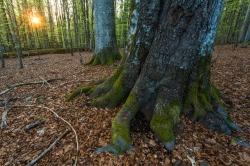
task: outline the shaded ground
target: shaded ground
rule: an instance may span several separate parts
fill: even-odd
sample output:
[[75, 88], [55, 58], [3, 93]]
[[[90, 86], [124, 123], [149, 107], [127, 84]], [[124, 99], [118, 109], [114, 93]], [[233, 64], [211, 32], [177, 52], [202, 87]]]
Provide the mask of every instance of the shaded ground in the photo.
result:
[[[9, 85], [20, 82], [38, 81], [42, 79], [59, 78], [64, 78], [49, 85], [36, 85], [21, 87], [19, 88], [4, 97], [12, 98], [16, 98], [15, 104], [27, 104], [44, 105], [53, 109], [72, 124], [78, 133], [80, 146], [79, 165], [166, 165], [177, 164], [182, 161], [182, 165], [191, 165], [190, 161], [187, 157], [195, 157], [197, 165], [203, 162], [213, 165], [241, 165], [245, 166], [250, 165], [250, 150], [231, 143], [234, 137], [240, 137], [250, 141], [250, 49], [240, 48], [233, 50], [230, 46], [216, 47], [213, 65], [213, 80], [221, 91], [233, 120], [239, 124], [243, 131], [242, 133], [236, 133], [231, 137], [209, 131], [200, 125], [183, 118], [183, 122], [180, 126], [181, 130], [177, 138], [177, 144], [175, 150], [170, 155], [163, 147], [163, 145], [156, 140], [143, 121], [132, 126], [133, 131], [132, 134], [134, 145], [131, 151], [124, 155], [116, 157], [109, 154], [95, 154], [96, 147], [104, 146], [110, 139], [110, 131], [112, 119], [120, 108], [111, 110], [94, 108], [87, 103], [87, 97], [83, 96], [72, 102], [65, 102], [65, 94], [80, 85], [87, 85], [93, 80], [97, 80], [109, 77], [118, 64], [110, 67], [106, 66], [79, 66], [79, 56], [70, 56], [70, 54], [58, 55], [43, 55], [40, 60], [36, 57], [24, 58], [25, 69], [21, 70], [15, 69], [15, 59], [7, 59], [7, 69], [0, 69], [0, 91], [4, 90], [8, 84]], [[29, 161], [40, 153], [62, 133], [66, 130], [66, 126], [51, 114], [42, 109], [26, 108], [13, 108], [8, 115], [8, 127], [4, 130], [0, 130], [0, 165], [25, 165]], [[76, 149], [75, 148], [74, 134], [71, 132], [47, 155], [37, 164], [42, 166], [51, 165], [71, 165], [73, 161]], [[35, 128], [28, 133], [24, 131], [24, 127], [32, 121], [42, 119], [47, 122], [39, 128]], [[84, 53], [84, 60], [90, 59], [91, 53]], [[1, 108], [0, 113], [4, 111]]]

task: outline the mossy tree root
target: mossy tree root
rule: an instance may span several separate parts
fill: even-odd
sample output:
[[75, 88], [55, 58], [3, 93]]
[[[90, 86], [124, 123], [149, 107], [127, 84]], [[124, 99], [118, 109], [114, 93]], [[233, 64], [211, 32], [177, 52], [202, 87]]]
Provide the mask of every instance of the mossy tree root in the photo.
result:
[[80, 87], [74, 90], [70, 93], [66, 95], [66, 101], [71, 101], [77, 97], [83, 94], [89, 94], [93, 91], [93, 87], [89, 86], [85, 87], [87, 86], [82, 86], [84, 87]]
[[104, 48], [104, 49], [95, 54], [94, 55], [90, 62], [86, 64], [89, 65], [108, 65], [113, 64], [116, 60], [120, 60], [121, 58], [121, 56], [118, 50], [111, 48]]
[[163, 142], [164, 145], [167, 150], [172, 151], [174, 147], [175, 143], [175, 136], [174, 131], [175, 125], [179, 122], [179, 118], [181, 110], [181, 108], [179, 102], [175, 101], [172, 101], [172, 102], [168, 104], [160, 102], [157, 103], [155, 107], [154, 113], [152, 119], [150, 123], [150, 126], [152, 130], [156, 135], [159, 139], [159, 140]]
[[109, 91], [103, 95], [92, 100], [92, 105], [96, 106], [97, 107], [102, 107], [113, 108], [118, 105], [122, 103], [129, 93], [129, 90], [131, 89], [128, 89], [123, 86], [124, 82], [124, 79], [122, 74], [120, 74], [118, 78], [114, 83], [110, 90], [111, 91]]
[[90, 95], [91, 98], [96, 98], [107, 93], [111, 90], [113, 86], [115, 81], [117, 80], [120, 75], [122, 71], [123, 67], [121, 67], [123, 66], [119, 67], [113, 75], [102, 83], [98, 85], [94, 88], [92, 93]]
[[219, 91], [214, 85], [210, 85], [208, 88], [204, 88], [196, 83], [192, 84], [187, 94], [184, 106], [184, 111], [189, 114], [191, 109], [192, 115], [192, 119], [197, 121], [198, 120], [206, 124], [207, 127], [230, 135], [232, 130], [233, 131], [238, 131], [240, 130], [238, 126], [233, 122], [228, 114], [225, 110], [225, 107]]
[[101, 148], [99, 148], [95, 151], [98, 153], [107, 152], [117, 155], [125, 153], [128, 150], [132, 147], [132, 140], [130, 134], [130, 124], [132, 120], [135, 116], [138, 111], [139, 111], [139, 107], [138, 100], [136, 94], [132, 91], [127, 99], [120, 112], [117, 114], [112, 123], [112, 139], [111, 144]]
[[217, 93], [212, 93], [213, 89], [214, 88], [210, 87], [207, 89], [202, 89], [197, 83], [193, 83], [195, 84], [192, 84], [187, 94], [187, 96], [185, 102], [185, 106], [186, 110], [188, 110], [192, 109], [193, 111], [192, 117], [193, 115], [193, 120], [198, 120], [203, 117], [205, 116], [206, 112], [214, 110], [212, 102], [218, 101], [217, 102], [217, 103], [221, 103], [221, 101], [219, 97], [218, 98]]
[[[110, 91], [111, 88], [112, 90], [112, 87], [115, 81], [116, 81], [120, 74], [122, 70], [122, 67], [120, 67], [111, 77], [105, 80], [102, 80], [98, 81], [94, 84], [90, 86], [81, 86], [74, 90], [68, 94], [66, 96], [66, 101], [70, 101], [74, 99], [82, 94], [84, 94], [88, 95], [93, 99], [100, 96], [105, 94]], [[95, 85], [98, 84], [100, 85]]]

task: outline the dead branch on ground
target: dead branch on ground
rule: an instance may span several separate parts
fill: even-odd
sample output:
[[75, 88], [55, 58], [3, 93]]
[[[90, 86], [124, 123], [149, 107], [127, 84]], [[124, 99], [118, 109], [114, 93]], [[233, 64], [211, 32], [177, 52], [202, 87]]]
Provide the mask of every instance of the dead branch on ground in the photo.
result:
[[78, 137], [77, 133], [73, 126], [66, 120], [60, 116], [52, 109], [44, 106], [28, 105], [15, 105], [12, 107], [30, 107], [44, 109], [49, 112], [52, 113], [53, 113], [54, 116], [59, 119], [65, 123], [70, 127], [73, 132], [75, 136], [76, 148], [76, 154], [74, 164], [74, 166], [76, 166], [78, 161], [79, 148], [79, 144]]
[[45, 120], [38, 120], [34, 121], [31, 123], [27, 125], [26, 125], [24, 130], [27, 132], [28, 132], [33, 129], [42, 125], [45, 123]]
[[46, 149], [39, 155], [29, 163], [25, 166], [32, 166], [34, 165], [40, 160], [50, 151], [51, 151], [52, 148], [64, 137], [69, 133], [69, 130], [67, 130], [59, 137], [51, 144], [50, 145], [47, 149]]
[[17, 87], [25, 86], [30, 85], [44, 84], [48, 84], [49, 86], [49, 83], [54, 81], [61, 80], [63, 79], [61, 78], [54, 78], [56, 79], [52, 79], [46, 80], [42, 79], [42, 81], [38, 81], [23, 83], [18, 83], [8, 86], [8, 88], [0, 92], [0, 96], [1, 96], [7, 93]]
[[2, 119], [0, 127], [1, 129], [5, 129], [7, 126], [7, 117], [9, 110], [10, 112], [9, 100], [7, 99], [5, 99], [4, 104], [4, 110], [2, 114]]

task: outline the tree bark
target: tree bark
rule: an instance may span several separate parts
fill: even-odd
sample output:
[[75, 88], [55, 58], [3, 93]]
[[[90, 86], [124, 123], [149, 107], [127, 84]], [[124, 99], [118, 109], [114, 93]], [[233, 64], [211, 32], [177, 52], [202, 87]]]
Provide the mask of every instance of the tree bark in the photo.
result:
[[95, 53], [92, 60], [91, 59], [90, 64], [96, 65], [99, 64], [112, 64], [115, 60], [119, 60], [120, 59], [120, 55], [117, 47], [115, 29], [114, 5], [114, 0], [95, 0], [94, 3], [94, 13], [95, 19], [94, 17], [95, 35]]
[[129, 35], [132, 40], [129, 49], [129, 54], [121, 66], [112, 77], [96, 87], [81, 88], [81, 91], [76, 91], [72, 95], [80, 92], [89, 94], [92, 100], [93, 105], [101, 107], [114, 107], [122, 103], [124, 103], [120, 111], [114, 119], [112, 123], [112, 139], [111, 144], [105, 147], [98, 149], [97, 152], [110, 152], [116, 154], [121, 154], [127, 151], [132, 145], [132, 140], [130, 136], [130, 127], [131, 121], [139, 111], [143, 114], [150, 123], [150, 127], [155, 134], [164, 144], [166, 149], [173, 150], [175, 142], [175, 127], [179, 120], [180, 115], [182, 114], [199, 121], [211, 129], [229, 134], [236, 128], [225, 111], [223, 102], [218, 91], [212, 84], [210, 80], [210, 74], [211, 56], [217, 28], [221, 12], [223, 8], [223, 1], [211, 0], [198, 1], [194, 0], [184, 1], [141, 0], [136, 2], [136, 7], [132, 15], [130, 31]]

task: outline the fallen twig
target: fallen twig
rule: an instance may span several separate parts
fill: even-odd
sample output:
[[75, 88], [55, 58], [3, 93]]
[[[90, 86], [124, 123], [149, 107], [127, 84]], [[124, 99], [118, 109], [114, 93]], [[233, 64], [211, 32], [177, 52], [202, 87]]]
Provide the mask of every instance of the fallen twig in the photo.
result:
[[47, 80], [42, 77], [40, 77], [44, 82], [45, 83], [50, 87], [51, 87], [51, 85]]
[[62, 78], [57, 78], [53, 79], [45, 80], [44, 79], [41, 81], [30, 82], [24, 83], [19, 83], [8, 86], [8, 88], [4, 90], [1, 92], [0, 91], [0, 96], [5, 94], [12, 90], [13, 89], [17, 87], [29, 85], [43, 84], [47, 83], [47, 85], [50, 81], [51, 82], [59, 80], [62, 80]]
[[59, 137], [51, 144], [50, 145], [47, 149], [46, 149], [39, 155], [29, 163], [25, 166], [32, 166], [34, 165], [48, 153], [61, 139], [66, 136], [69, 132], [67, 129], [63, 134]]
[[27, 132], [34, 128], [35, 128], [45, 123], [45, 121], [43, 120], [38, 120], [34, 121], [31, 123], [27, 125], [26, 125], [24, 130]]
[[74, 166], [76, 166], [78, 161], [79, 147], [78, 135], [77, 135], [76, 131], [72, 125], [66, 120], [57, 114], [53, 109], [43, 106], [27, 105], [16, 105], [12, 107], [28, 107], [39, 108], [47, 110], [47, 111], [52, 113], [54, 114], [56, 118], [58, 118], [68, 125], [74, 133], [75, 137], [76, 145], [76, 149], [77, 155], [76, 153], [75, 159]]
[[2, 115], [2, 119], [0, 127], [1, 129], [5, 129], [7, 126], [7, 115], [10, 110], [9, 104], [9, 100], [6, 99], [4, 102], [4, 111]]
[[72, 81], [68, 81], [61, 84], [56, 87], [59, 87], [64, 86], [64, 85], [72, 83], [78, 83], [85, 82], [91, 85], [94, 84], [92, 85], [97, 85], [103, 83], [106, 79], [97, 80], [93, 79], [92, 80], [88, 80], [74, 81], [74, 80]]

